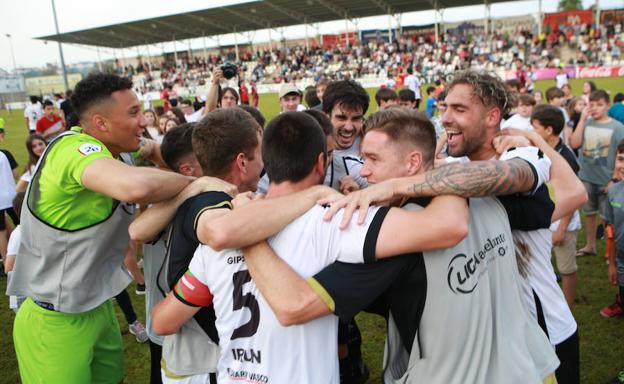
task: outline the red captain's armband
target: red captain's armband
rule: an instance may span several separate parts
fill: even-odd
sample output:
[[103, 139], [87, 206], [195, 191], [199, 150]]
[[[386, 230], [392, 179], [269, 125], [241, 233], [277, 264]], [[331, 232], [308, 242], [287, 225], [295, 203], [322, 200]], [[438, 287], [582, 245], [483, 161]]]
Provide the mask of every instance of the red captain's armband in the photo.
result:
[[212, 304], [212, 300], [213, 296], [207, 286], [200, 281], [188, 270], [177, 283], [173, 291], [175, 297], [187, 305], [199, 307], [206, 307]]

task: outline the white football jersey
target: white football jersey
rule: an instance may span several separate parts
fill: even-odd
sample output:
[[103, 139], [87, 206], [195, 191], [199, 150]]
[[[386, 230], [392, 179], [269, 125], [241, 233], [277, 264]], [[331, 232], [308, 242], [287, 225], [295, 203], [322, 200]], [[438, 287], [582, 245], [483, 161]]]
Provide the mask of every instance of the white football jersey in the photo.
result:
[[[220, 342], [221, 354], [218, 366], [218, 383], [339, 383], [339, 371], [337, 349], [337, 334], [338, 318], [332, 314], [303, 324], [285, 327], [280, 324], [270, 307], [252, 280], [246, 266], [241, 249], [231, 249], [217, 252], [205, 245], [199, 245], [189, 266], [190, 273], [201, 283], [207, 286], [212, 293]], [[377, 237], [381, 222], [379, 218], [371, 228], [371, 223], [380, 208], [370, 208], [364, 225], [357, 225], [355, 216], [346, 230], [338, 229], [342, 216], [341, 212], [329, 222], [323, 221], [324, 208], [316, 206], [290, 224], [279, 233], [268, 240], [273, 250], [304, 278], [312, 276], [334, 261], [360, 263], [374, 255], [375, 241], [366, 242], [373, 250], [363, 247], [370, 228], [371, 240]]]

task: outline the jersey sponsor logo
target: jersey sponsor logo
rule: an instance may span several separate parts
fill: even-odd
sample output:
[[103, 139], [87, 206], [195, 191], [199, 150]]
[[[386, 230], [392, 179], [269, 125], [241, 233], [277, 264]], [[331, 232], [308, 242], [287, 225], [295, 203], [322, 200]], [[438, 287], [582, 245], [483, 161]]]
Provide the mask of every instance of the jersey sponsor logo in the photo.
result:
[[87, 155], [94, 153], [101, 152], [103, 148], [99, 145], [90, 143], [83, 143], [78, 149], [78, 150], [81, 154], [86, 156]]
[[479, 251], [474, 253], [471, 257], [461, 253], [454, 256], [449, 263], [448, 267], [447, 282], [450, 289], [457, 294], [468, 294], [474, 291], [478, 284], [480, 277], [487, 272], [487, 266], [492, 262], [496, 260], [496, 256], [503, 257], [509, 252], [504, 233], [492, 238], [488, 238]]
[[227, 367], [227, 373], [230, 379], [239, 381], [243, 381], [251, 383], [269, 383], [269, 377], [265, 375], [249, 372], [242, 370], [235, 371]]
[[242, 348], [232, 348], [231, 353], [232, 351], [233, 358], [238, 361], [242, 362], [261, 363], [261, 350], [256, 351], [253, 349], [246, 350]]

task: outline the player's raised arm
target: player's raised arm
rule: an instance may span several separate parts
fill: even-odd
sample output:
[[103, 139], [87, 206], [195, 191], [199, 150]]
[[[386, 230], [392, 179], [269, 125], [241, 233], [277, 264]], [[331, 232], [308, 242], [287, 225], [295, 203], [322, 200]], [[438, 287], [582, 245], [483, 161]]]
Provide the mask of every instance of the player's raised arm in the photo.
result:
[[539, 136], [536, 132], [512, 129], [507, 129], [500, 132], [502, 136], [514, 135], [525, 137], [535, 146], [539, 148], [551, 161], [550, 176], [550, 182], [553, 188], [556, 200], [555, 209], [552, 216], [552, 222], [556, 221], [567, 215], [569, 215], [585, 203], [587, 199], [587, 193], [582, 183], [564, 158], [553, 148]]
[[466, 237], [468, 233], [468, 224], [469, 216], [467, 202], [465, 198], [454, 196], [440, 196], [433, 199], [425, 209], [417, 211], [410, 211], [398, 208], [391, 208], [381, 224], [376, 242], [375, 253], [376, 258], [384, 258], [419, 251], [419, 252], [453, 247]]
[[169, 200], [153, 205], [142, 213], [132, 223], [129, 228], [130, 238], [135, 241], [147, 241], [151, 240], [159, 234], [171, 221], [180, 205], [189, 198], [206, 191], [222, 191], [233, 197], [237, 191], [237, 187], [218, 178], [204, 176], [197, 179], [191, 183], [178, 194]]
[[177, 194], [193, 180], [192, 178], [173, 173], [145, 167], [134, 167], [126, 165], [120, 161], [108, 158], [101, 158], [93, 161], [87, 165], [81, 177], [81, 182], [87, 189], [107, 195], [121, 201], [138, 203], [142, 204], [158, 202], [168, 199]]
[[388, 180], [351, 194], [338, 200], [327, 199], [319, 200], [320, 204], [331, 203], [331, 209], [327, 212], [326, 219], [330, 219], [340, 208], [345, 208], [345, 213], [341, 227], [345, 227], [354, 211], [359, 208], [359, 223], [362, 223], [369, 206], [374, 203], [383, 203], [395, 197], [406, 197], [452, 195], [464, 197], [477, 197], [528, 192], [535, 188], [536, 181], [534, 168], [527, 162], [521, 159], [513, 159], [506, 161], [475, 161], [468, 163], [454, 163], [437, 168], [413, 176]]
[[315, 186], [306, 190], [286, 196], [276, 198], [259, 200], [237, 208], [227, 214], [209, 221], [199, 223], [197, 231], [199, 240], [203, 243], [208, 245], [215, 250], [221, 250], [227, 248], [239, 248], [253, 244], [272, 236], [298, 217], [314, 206], [319, 198], [338, 193], [326, 186]]
[[273, 251], [265, 240], [243, 249], [247, 267], [256, 285], [265, 298], [281, 325], [286, 326], [304, 323], [316, 318], [331, 314], [333, 309], [313, 290], [306, 280], [298, 274], [282, 259]]

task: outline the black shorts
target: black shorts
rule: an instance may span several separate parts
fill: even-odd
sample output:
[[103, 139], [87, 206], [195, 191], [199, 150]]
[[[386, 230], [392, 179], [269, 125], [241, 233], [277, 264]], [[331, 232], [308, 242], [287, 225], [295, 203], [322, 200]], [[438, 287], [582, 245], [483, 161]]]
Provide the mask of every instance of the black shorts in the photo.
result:
[[15, 212], [12, 207], [11, 207], [1, 210], [0, 211], [0, 231], [2, 231], [6, 230], [5, 212], [10, 216], [15, 227], [19, 224], [19, 218]]

